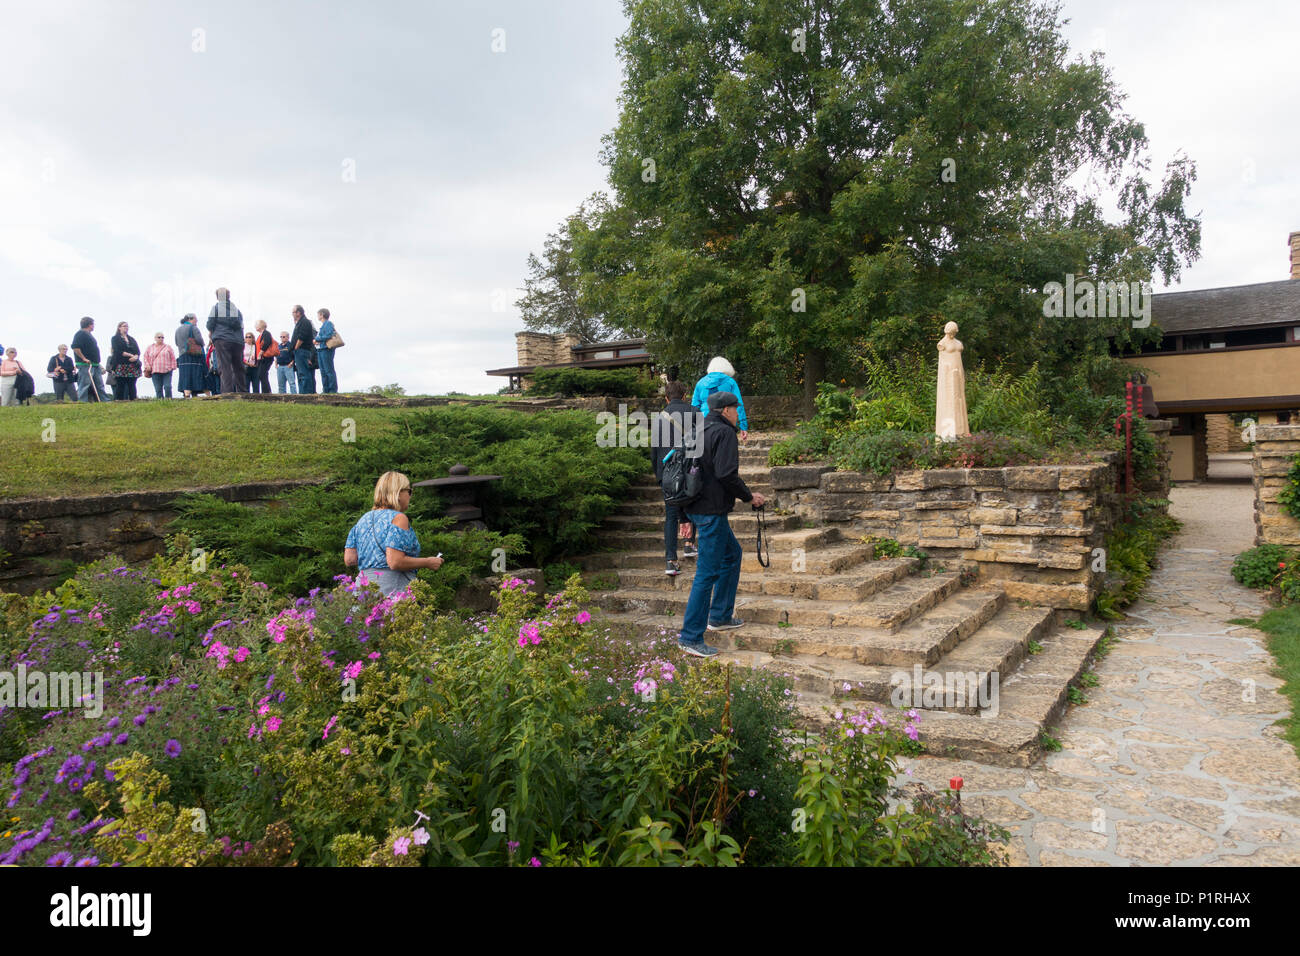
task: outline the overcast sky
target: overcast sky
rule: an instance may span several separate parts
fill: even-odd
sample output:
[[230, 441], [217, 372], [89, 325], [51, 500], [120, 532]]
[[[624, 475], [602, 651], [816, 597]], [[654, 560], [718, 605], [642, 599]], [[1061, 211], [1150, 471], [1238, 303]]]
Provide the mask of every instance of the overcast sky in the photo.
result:
[[[333, 3], [267, 1], [42, 3], [9, 6], [0, 43], [0, 341], [41, 370], [58, 343], [70, 341], [80, 315], [93, 315], [102, 346], [118, 321], [127, 320], [141, 345], [155, 330], [170, 333], [185, 310], [206, 316], [216, 286], [228, 285], [247, 322], [265, 317], [274, 333], [287, 328], [291, 306], [329, 307], [348, 346], [336, 356], [341, 391], [398, 381], [411, 393], [496, 391], [504, 382], [482, 371], [515, 364], [514, 332], [522, 327], [514, 306], [529, 253], [606, 178], [597, 158], [601, 136], [615, 124], [620, 72], [614, 44], [624, 24], [617, 0]], [[1154, 174], [1180, 149], [1199, 163], [1189, 208], [1203, 213], [1203, 258], [1183, 275], [1180, 289], [1197, 289], [1287, 278], [1287, 233], [1300, 229], [1294, 68], [1300, 4], [1254, 0], [1075, 0], [1064, 4], [1069, 42], [1081, 52], [1099, 47], [1151, 139]]]

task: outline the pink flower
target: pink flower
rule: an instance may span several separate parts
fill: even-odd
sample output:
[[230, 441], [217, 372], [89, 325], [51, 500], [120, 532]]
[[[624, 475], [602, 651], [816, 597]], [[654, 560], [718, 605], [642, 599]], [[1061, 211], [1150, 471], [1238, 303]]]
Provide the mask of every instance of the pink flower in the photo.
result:
[[578, 613], [575, 618], [575, 623], [581, 625], [589, 623], [591, 619], [591, 615], [588, 611], [584, 610]]
[[347, 665], [342, 672], [343, 679], [348, 679], [355, 680], [360, 674], [364, 667], [364, 663], [359, 660]]
[[338, 719], [338, 715], [334, 715], [330, 719], [324, 729], [322, 735], [323, 740], [328, 739], [329, 734], [336, 723]]
[[522, 625], [519, 630], [519, 646], [523, 647], [530, 643], [536, 645], [540, 643], [540, 634], [538, 626], [535, 623], [529, 622]]
[[408, 855], [408, 851], [411, 844], [411, 838], [402, 837], [394, 841], [394, 855]]
[[251, 652], [249, 648], [241, 646], [234, 651], [233, 657], [236, 663], [241, 663], [245, 661]]
[[527, 864], [531, 867], [541, 867], [542, 865], [541, 861], [536, 857], [531, 857]]
[[344, 755], [350, 755], [351, 753], [350, 748], [344, 747], [340, 749], [340, 753]]
[[265, 722], [264, 731], [267, 733], [272, 733], [278, 730], [282, 723], [282, 719], [279, 717], [271, 717]]
[[412, 838], [416, 845], [424, 845], [428, 843], [430, 839], [430, 836], [426, 830], [422, 827], [413, 831]]

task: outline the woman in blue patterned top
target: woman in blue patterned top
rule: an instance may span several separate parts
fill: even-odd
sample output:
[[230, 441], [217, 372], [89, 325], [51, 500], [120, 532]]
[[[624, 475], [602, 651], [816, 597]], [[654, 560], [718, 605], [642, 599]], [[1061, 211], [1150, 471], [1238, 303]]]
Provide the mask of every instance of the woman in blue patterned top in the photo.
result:
[[376, 582], [384, 595], [405, 589], [415, 578], [419, 568], [437, 569], [444, 562], [441, 557], [421, 558], [418, 540], [405, 513], [409, 505], [411, 490], [409, 478], [402, 473], [390, 471], [382, 475], [375, 486], [372, 510], [364, 515], [349, 532], [345, 543], [344, 562], [348, 567], [359, 567], [358, 582], [363, 583]]

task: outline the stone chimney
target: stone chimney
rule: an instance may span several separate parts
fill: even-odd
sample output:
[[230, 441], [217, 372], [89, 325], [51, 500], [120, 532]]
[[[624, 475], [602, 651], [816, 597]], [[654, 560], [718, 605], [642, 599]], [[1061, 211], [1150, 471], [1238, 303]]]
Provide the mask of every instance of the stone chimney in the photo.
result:
[[1293, 280], [1300, 280], [1300, 232], [1293, 232], [1288, 236], [1288, 241], [1290, 252], [1290, 278]]

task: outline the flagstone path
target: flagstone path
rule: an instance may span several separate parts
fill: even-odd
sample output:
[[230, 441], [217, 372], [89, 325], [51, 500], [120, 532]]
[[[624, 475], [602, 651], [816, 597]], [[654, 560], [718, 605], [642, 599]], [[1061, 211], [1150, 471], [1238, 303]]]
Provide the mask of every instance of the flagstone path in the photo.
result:
[[1290, 712], [1261, 631], [1226, 623], [1233, 618], [1255, 618], [1268, 606], [1260, 595], [1237, 584], [1228, 573], [1234, 556], [1253, 545], [1253, 490], [1249, 484], [1196, 484], [1173, 489], [1171, 513], [1184, 522], [1184, 531], [1163, 551], [1144, 596], [1116, 626], [1117, 644], [1094, 668], [1101, 684], [1087, 690], [1088, 703], [1071, 707], [1055, 732], [1063, 747], [1029, 769], [1008, 769], [949, 759], [924, 757], [906, 761], [912, 778], [941, 789], [952, 776], [963, 776], [963, 806], [1009, 829], [1011, 863], [1020, 865], [1121, 866], [1164, 865], [1211, 866], [1300, 865], [1300, 759], [1273, 723]]

